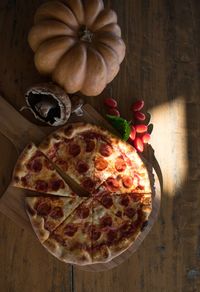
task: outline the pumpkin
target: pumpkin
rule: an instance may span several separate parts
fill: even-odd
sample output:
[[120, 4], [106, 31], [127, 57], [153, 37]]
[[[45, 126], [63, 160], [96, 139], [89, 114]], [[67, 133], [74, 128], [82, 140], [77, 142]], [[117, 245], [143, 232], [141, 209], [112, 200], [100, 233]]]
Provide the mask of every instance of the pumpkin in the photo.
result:
[[30, 31], [28, 37], [28, 41], [35, 54], [35, 65], [38, 71], [42, 74], [48, 75], [69, 93], [74, 93], [78, 91], [88, 96], [95, 96], [101, 93], [108, 83], [112, 81], [119, 71], [120, 64], [124, 58], [125, 54], [125, 45], [121, 37], [121, 30], [117, 23], [117, 14], [112, 10], [105, 8], [102, 0], [66, 0], [63, 2], [55, 1], [47, 2], [40, 6], [36, 12], [34, 20], [34, 25]]

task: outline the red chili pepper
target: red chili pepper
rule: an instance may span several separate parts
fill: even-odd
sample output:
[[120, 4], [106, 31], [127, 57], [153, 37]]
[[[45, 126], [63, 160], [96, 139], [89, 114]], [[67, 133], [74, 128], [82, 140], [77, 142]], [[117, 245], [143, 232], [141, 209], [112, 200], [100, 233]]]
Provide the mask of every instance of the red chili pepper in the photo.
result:
[[150, 134], [149, 133], [145, 133], [142, 137], [143, 138], [141, 138], [143, 143], [145, 144], [149, 142], [150, 138]]
[[144, 146], [142, 140], [138, 137], [136, 137], [134, 141], [134, 146], [139, 152], [143, 152], [144, 148]]
[[146, 118], [145, 114], [141, 112], [137, 111], [135, 113], [134, 111], [134, 116], [136, 120], [140, 121], [144, 121]]
[[109, 114], [115, 116], [120, 116], [120, 114], [118, 110], [114, 108], [110, 108], [108, 111]]
[[135, 139], [136, 135], [136, 131], [134, 127], [135, 126], [131, 126], [131, 132], [129, 138], [133, 141]]
[[134, 102], [132, 106], [132, 110], [135, 112], [136, 111], [140, 111], [144, 106], [144, 101], [143, 100], [139, 100], [135, 102]]
[[107, 106], [111, 108], [116, 108], [117, 106], [117, 101], [115, 99], [111, 98], [107, 98], [104, 100], [104, 104]]
[[137, 133], [143, 133], [147, 132], [147, 128], [148, 129], [146, 125], [142, 124], [140, 125], [135, 125], [135, 129]]

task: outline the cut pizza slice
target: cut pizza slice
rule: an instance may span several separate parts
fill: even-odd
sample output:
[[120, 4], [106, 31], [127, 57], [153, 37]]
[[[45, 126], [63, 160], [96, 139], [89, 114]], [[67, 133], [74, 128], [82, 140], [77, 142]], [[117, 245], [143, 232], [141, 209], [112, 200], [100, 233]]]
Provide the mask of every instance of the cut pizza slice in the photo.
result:
[[25, 202], [25, 208], [28, 215], [33, 228], [37, 236], [42, 243], [47, 240], [50, 234], [70, 215], [85, 199], [77, 196], [71, 197], [47, 196], [35, 196], [33, 197], [26, 197]]
[[152, 187], [154, 178], [153, 175], [152, 171], [152, 167], [151, 165], [146, 163], [143, 158], [140, 157], [140, 156], [134, 147], [129, 144], [119, 140], [117, 147], [118, 147], [121, 153], [122, 157], [126, 164], [126, 168], [124, 173], [122, 174], [121, 179], [121, 185], [123, 186], [123, 190], [126, 192], [149, 193], [152, 192]]
[[94, 130], [95, 126], [81, 123], [77, 123], [63, 127], [56, 132], [52, 134], [40, 145], [39, 149], [66, 175], [73, 179], [76, 183], [80, 185], [88, 191], [92, 191], [101, 183], [94, 176], [94, 157], [96, 153], [96, 148], [97, 144], [98, 136]]
[[[117, 194], [113, 194], [108, 192], [100, 192], [96, 195], [96, 199], [100, 201], [100, 202], [105, 208], [110, 210], [114, 215], [122, 219], [122, 220], [126, 220], [129, 219], [135, 221], [137, 218], [137, 214], [138, 210], [142, 209], [144, 213], [145, 211], [146, 216], [146, 220], [148, 220], [148, 218], [151, 212], [152, 208], [152, 194], [150, 193], [144, 193], [146, 194], [138, 193]], [[147, 222], [144, 223], [147, 225]]]
[[60, 225], [43, 244], [47, 249], [51, 253], [59, 259], [63, 261], [68, 263], [72, 263], [82, 265], [90, 264], [92, 261], [91, 252], [92, 248], [90, 231], [92, 223], [92, 210], [93, 198], [89, 198], [84, 202]]
[[107, 262], [111, 260], [126, 250], [134, 241], [141, 232], [144, 227], [147, 217], [142, 207], [138, 208], [135, 213], [133, 218], [130, 219], [129, 216], [118, 217], [109, 209], [104, 207], [98, 200], [93, 200], [93, 212], [92, 235], [92, 259], [93, 263]]
[[101, 135], [98, 140], [96, 148], [96, 153], [94, 161], [95, 165], [94, 167], [95, 169], [94, 174], [95, 178], [101, 182], [102, 189], [110, 191], [114, 193], [121, 193], [134, 192], [149, 193], [151, 192], [150, 175], [151, 169], [148, 170], [146, 166], [134, 148], [130, 145], [122, 141], [118, 138], [105, 130], [99, 129]]
[[46, 157], [42, 152], [38, 150], [36, 146], [32, 143], [25, 148], [17, 162], [16, 166], [13, 173], [13, 178], [12, 182], [13, 186], [17, 187], [54, 195], [67, 196], [71, 196], [72, 198], [75, 194], [55, 169], [53, 165]]

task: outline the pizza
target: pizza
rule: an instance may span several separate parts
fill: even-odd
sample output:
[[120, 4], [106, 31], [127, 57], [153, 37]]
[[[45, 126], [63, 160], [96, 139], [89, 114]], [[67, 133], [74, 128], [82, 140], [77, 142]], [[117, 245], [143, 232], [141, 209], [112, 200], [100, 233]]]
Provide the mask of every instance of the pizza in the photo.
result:
[[51, 161], [49, 161], [41, 151], [31, 142], [24, 150], [17, 162], [13, 173], [13, 177], [12, 182], [13, 186], [26, 189], [49, 194], [67, 196], [73, 196], [75, 195], [71, 189], [68, 185], [59, 174], [54, 167]]
[[[13, 174], [13, 186], [29, 189], [37, 193], [35, 196], [26, 198], [25, 208], [37, 237], [47, 250], [62, 261], [81, 265], [108, 262], [126, 250], [136, 239], [148, 224], [148, 220], [152, 209], [152, 195], [153, 187], [151, 169], [142, 159], [134, 148], [106, 130], [91, 124], [75, 123], [64, 126], [48, 136], [38, 147], [31, 143], [24, 151], [18, 161]], [[67, 178], [72, 181], [86, 191], [84, 196], [74, 189]]]

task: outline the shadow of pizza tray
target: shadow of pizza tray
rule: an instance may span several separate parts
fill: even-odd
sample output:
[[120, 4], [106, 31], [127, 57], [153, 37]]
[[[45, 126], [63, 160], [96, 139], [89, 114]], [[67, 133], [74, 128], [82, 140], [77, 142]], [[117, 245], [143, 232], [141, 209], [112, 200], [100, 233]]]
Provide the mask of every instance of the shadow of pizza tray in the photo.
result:
[[[0, 126], [1, 140], [3, 136], [11, 143], [18, 156], [25, 147], [31, 141], [38, 144], [51, 132], [56, 130], [56, 128], [48, 127], [43, 127], [35, 125], [28, 121], [3, 98], [0, 96]], [[119, 255], [107, 263], [100, 263], [83, 266], [76, 266], [83, 270], [90, 271], [101, 271], [113, 268], [125, 261], [128, 257], [136, 251], [151, 229], [156, 220], [159, 213], [162, 189], [162, 179], [159, 165], [154, 155], [153, 148], [149, 147], [144, 158], [142, 158], [148, 167], [152, 169], [150, 179], [152, 184], [153, 196], [153, 207], [149, 219], [149, 223], [145, 229], [140, 234], [129, 248]], [[33, 232], [31, 225], [25, 211], [24, 204], [24, 198], [30, 191], [15, 188], [8, 182], [7, 187], [0, 195], [0, 211], [23, 228]], [[86, 122], [98, 125], [116, 134], [115, 130], [111, 126], [93, 107], [86, 103], [83, 107], [83, 116], [78, 118], [72, 115], [69, 122]], [[9, 180], [14, 167], [14, 164], [12, 169], [7, 169]], [[9, 162], [9, 156], [4, 158]]]

